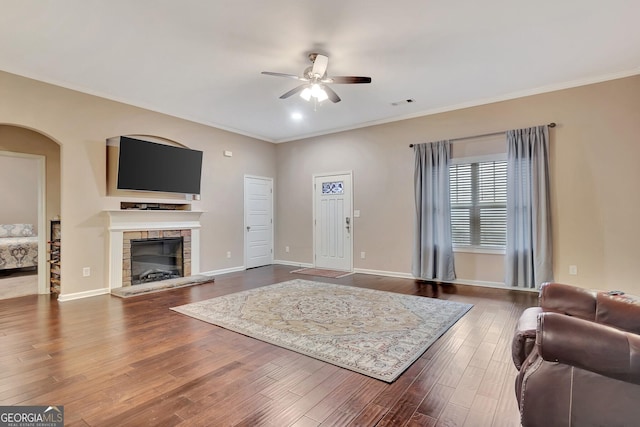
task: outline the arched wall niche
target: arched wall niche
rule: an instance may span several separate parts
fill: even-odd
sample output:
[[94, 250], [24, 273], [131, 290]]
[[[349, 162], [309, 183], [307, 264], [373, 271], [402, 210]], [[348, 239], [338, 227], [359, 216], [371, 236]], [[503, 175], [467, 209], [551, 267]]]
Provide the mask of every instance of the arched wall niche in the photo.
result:
[[126, 200], [136, 199], [169, 200], [184, 200], [188, 197], [182, 194], [157, 192], [133, 191], [123, 190], [117, 189], [117, 179], [119, 151], [119, 138], [122, 136], [152, 142], [184, 148], [190, 148], [184, 144], [161, 136], [144, 134], [128, 134], [111, 137], [106, 140], [106, 147], [107, 177], [106, 181], [107, 189], [106, 196], [117, 197]]
[[61, 146], [64, 144], [62, 142], [53, 136], [48, 134], [47, 133], [35, 128], [16, 123], [4, 122], [0, 122], [0, 128], [4, 126], [17, 128], [32, 132], [41, 136], [54, 143], [59, 146]]
[[147, 141], [160, 143], [168, 145], [176, 146], [184, 148], [189, 148], [189, 147], [181, 143], [167, 138], [154, 135], [142, 134], [130, 134], [126, 135], [121, 135], [128, 137]]

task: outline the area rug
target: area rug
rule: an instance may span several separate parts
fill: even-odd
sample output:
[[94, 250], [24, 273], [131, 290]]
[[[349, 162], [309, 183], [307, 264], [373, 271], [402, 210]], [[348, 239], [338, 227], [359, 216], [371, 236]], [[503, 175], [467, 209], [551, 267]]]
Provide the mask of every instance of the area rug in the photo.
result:
[[297, 279], [172, 308], [172, 310], [275, 345], [387, 382], [392, 382], [418, 358], [434, 342], [471, 308], [471, 304], [461, 303], [409, 295]]
[[313, 268], [301, 268], [303, 269], [294, 270], [290, 272], [300, 274], [309, 275], [332, 278], [343, 278], [354, 273], [344, 271], [323, 269]]

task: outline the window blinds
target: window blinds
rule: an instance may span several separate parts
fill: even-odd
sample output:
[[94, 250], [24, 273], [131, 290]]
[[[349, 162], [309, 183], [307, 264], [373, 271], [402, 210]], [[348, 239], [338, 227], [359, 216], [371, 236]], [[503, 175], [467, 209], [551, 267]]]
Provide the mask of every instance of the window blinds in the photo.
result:
[[454, 245], [498, 249], [504, 248], [506, 241], [506, 188], [507, 166], [506, 161], [485, 161], [481, 162], [455, 164], [450, 166], [450, 192], [452, 236]]

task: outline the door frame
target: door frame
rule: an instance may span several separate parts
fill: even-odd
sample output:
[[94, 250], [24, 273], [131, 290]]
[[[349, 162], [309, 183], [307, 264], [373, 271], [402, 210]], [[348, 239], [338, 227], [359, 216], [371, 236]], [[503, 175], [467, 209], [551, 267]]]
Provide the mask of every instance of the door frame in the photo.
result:
[[38, 238], [38, 265], [37, 272], [38, 294], [49, 294], [50, 292], [47, 280], [49, 268], [47, 260], [47, 248], [46, 244], [47, 240], [46, 207], [46, 157], [43, 155], [6, 151], [0, 151], [0, 156], [26, 158], [35, 160], [38, 173], [37, 182], [37, 216]]
[[248, 251], [248, 244], [247, 233], [245, 232], [247, 225], [246, 221], [247, 205], [246, 193], [245, 191], [247, 178], [265, 180], [270, 182], [272, 191], [271, 194], [271, 216], [272, 220], [271, 227], [271, 264], [273, 264], [274, 258], [274, 240], [275, 218], [274, 203], [275, 185], [273, 177], [269, 177], [246, 174], [243, 177], [243, 247], [243, 263], [244, 269], [247, 269]]
[[353, 204], [354, 192], [354, 186], [353, 173], [352, 169], [347, 171], [342, 171], [323, 173], [317, 173], [312, 175], [311, 189], [312, 193], [312, 211], [313, 257], [313, 264], [316, 268], [316, 242], [317, 238], [316, 234], [317, 230], [316, 223], [316, 205], [317, 205], [315, 184], [317, 178], [326, 177], [332, 177], [340, 175], [348, 175], [350, 180], [350, 187], [351, 189], [349, 197], [350, 203], [350, 209], [349, 216], [351, 219], [351, 235], [350, 242], [346, 248], [350, 254], [350, 261], [349, 272], [354, 272], [354, 263], [353, 254], [355, 225], [353, 219], [353, 214], [354, 208]]

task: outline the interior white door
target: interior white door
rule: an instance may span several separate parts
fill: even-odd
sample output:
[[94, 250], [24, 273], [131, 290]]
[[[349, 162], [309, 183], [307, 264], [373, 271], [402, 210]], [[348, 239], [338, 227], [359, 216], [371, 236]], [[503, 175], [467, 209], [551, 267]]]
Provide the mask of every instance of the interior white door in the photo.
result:
[[253, 177], [245, 176], [244, 187], [245, 222], [245, 267], [250, 268], [273, 264], [273, 182], [271, 178]]
[[326, 175], [314, 177], [315, 222], [314, 233], [315, 246], [314, 250], [315, 264], [317, 268], [351, 271], [352, 267], [352, 200], [352, 178], [350, 173], [344, 174]]

